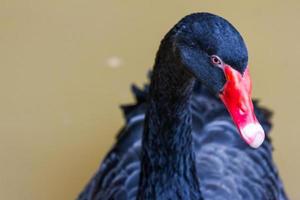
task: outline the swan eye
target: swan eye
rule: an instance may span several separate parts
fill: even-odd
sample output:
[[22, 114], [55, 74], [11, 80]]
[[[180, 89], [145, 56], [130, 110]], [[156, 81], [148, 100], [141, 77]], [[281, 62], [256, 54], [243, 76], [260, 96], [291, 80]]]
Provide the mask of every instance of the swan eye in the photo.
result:
[[222, 67], [223, 63], [221, 59], [217, 56], [216, 55], [212, 55], [211, 58], [211, 60], [212, 64], [213, 64], [219, 67]]

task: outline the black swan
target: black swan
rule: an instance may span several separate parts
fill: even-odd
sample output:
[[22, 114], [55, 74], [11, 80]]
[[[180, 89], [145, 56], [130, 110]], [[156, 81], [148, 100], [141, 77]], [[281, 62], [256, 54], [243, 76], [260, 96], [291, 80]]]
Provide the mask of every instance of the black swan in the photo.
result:
[[103, 161], [99, 170], [79, 196], [79, 200], [196, 200], [204, 199], [221, 200], [283, 200], [287, 199], [282, 183], [272, 157], [272, 146], [268, 133], [271, 127], [269, 119], [271, 113], [267, 110], [258, 107], [256, 102], [252, 103], [251, 96], [251, 82], [248, 69], [248, 54], [244, 41], [236, 29], [226, 20], [218, 16], [207, 13], [195, 13], [185, 17], [168, 32], [162, 41], [156, 57], [153, 71], [151, 75], [151, 83], [142, 90], [133, 85], [133, 91], [137, 100], [137, 104], [123, 106], [127, 123], [117, 137], [116, 143]]

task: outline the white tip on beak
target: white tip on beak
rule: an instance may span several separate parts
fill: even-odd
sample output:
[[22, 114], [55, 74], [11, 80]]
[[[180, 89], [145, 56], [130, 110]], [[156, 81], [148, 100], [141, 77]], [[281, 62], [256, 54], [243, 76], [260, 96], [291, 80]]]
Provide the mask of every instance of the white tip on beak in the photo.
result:
[[241, 130], [241, 134], [244, 140], [253, 148], [258, 148], [263, 142], [265, 138], [265, 134], [263, 129], [261, 125], [257, 123], [252, 123], [247, 125], [242, 129]]

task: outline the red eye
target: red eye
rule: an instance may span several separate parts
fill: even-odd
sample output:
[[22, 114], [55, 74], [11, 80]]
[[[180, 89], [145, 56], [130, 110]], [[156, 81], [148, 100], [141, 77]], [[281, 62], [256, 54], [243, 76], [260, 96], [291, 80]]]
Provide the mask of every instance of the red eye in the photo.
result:
[[221, 66], [222, 65], [222, 61], [218, 56], [214, 55], [212, 55], [211, 58], [211, 62], [215, 65]]

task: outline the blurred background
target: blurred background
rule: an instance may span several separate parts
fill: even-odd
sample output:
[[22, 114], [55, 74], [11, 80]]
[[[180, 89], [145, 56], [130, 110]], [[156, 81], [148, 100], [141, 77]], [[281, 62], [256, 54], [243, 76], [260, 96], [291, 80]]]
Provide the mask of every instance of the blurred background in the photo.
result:
[[300, 199], [300, 192], [298, 188], [300, 163], [298, 140], [300, 139], [299, 121], [300, 83], [300, 65], [297, 59], [300, 58], [299, 36], [300, 32], [300, 1], [222, 1], [197, 1], [193, 0], [161, 1], [121, 0], [102, 1], [90, 0], [24, 0], [0, 0], [0, 7], [0, 170], [0, 199], [21, 200], [59, 200], [74, 199], [97, 169], [101, 160], [113, 143], [115, 135], [124, 122], [118, 105], [134, 101], [129, 88], [132, 82], [141, 85], [147, 81], [146, 73], [152, 67], [156, 51], [163, 36], [180, 18], [193, 12], [211, 12], [225, 17], [239, 30], [248, 45], [251, 71], [254, 84], [254, 97], [261, 99], [261, 103], [274, 111], [272, 136], [275, 148], [274, 156], [289, 195], [293, 199]]

